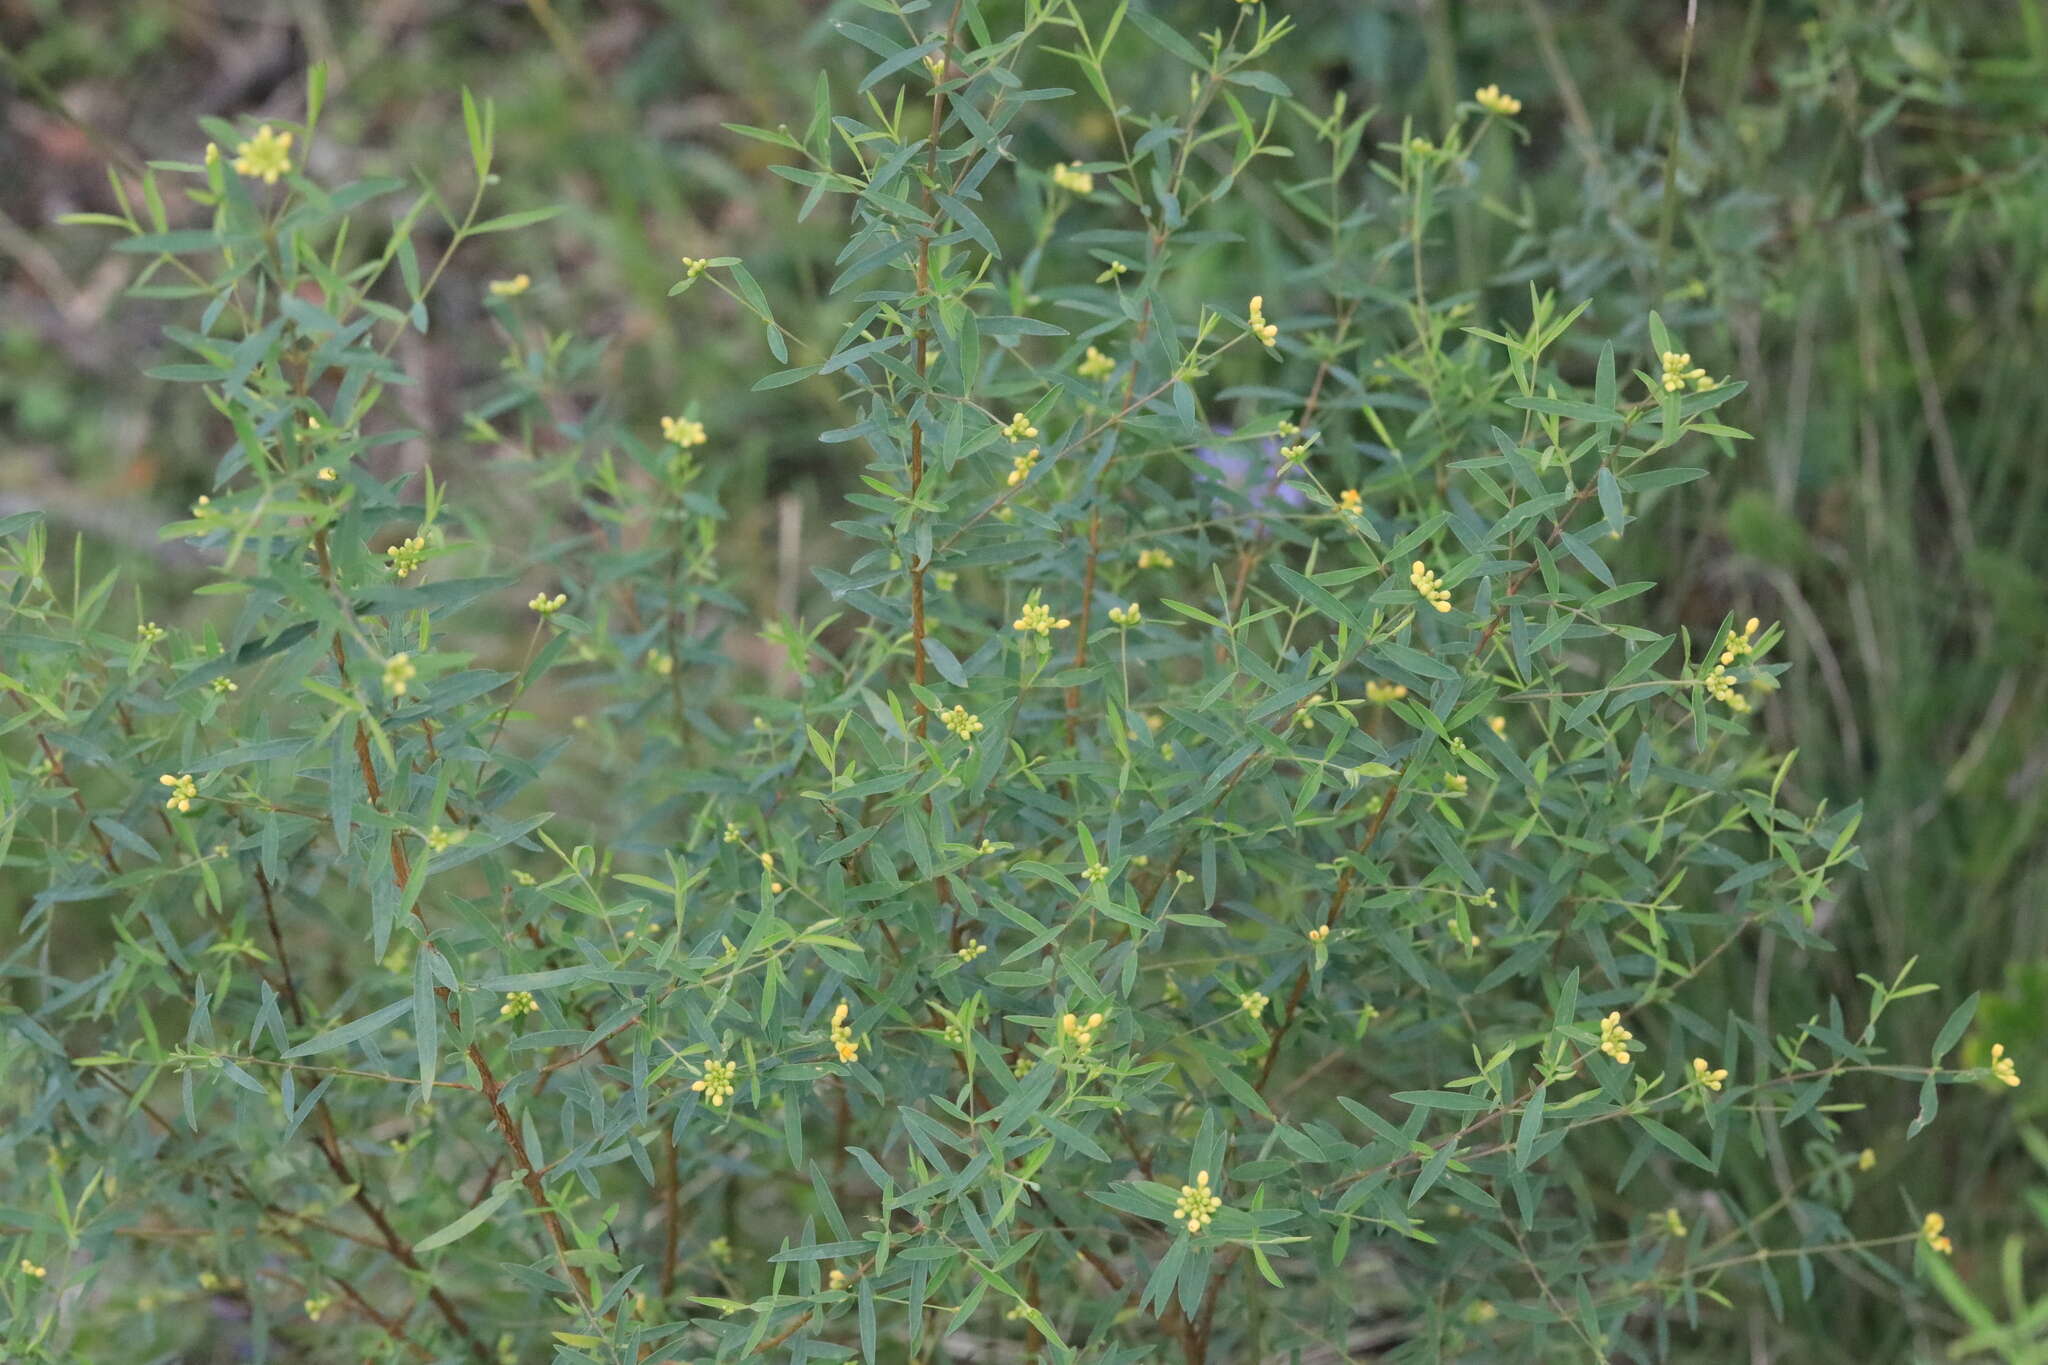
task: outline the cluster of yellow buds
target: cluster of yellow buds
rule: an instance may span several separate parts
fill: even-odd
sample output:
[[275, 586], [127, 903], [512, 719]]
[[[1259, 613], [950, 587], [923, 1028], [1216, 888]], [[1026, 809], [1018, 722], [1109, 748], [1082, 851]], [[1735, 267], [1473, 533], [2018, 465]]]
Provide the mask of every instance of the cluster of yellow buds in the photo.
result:
[[1659, 1221], [1665, 1233], [1674, 1238], [1682, 1238], [1688, 1236], [1688, 1229], [1676, 1207], [1667, 1207]]
[[543, 592], [538, 594], [528, 602], [528, 608], [543, 617], [551, 616], [559, 611], [566, 605], [567, 599], [566, 594], [557, 594], [551, 597]]
[[1316, 925], [1307, 932], [1307, 938], [1313, 943], [1320, 944], [1326, 942], [1330, 935], [1331, 931], [1329, 924]]
[[834, 1268], [828, 1273], [827, 1284], [828, 1289], [835, 1291], [844, 1291], [852, 1282], [851, 1275], [842, 1269]]
[[1487, 720], [1488, 728], [1497, 736], [1503, 735], [1507, 727], [1506, 717], [1502, 715], [1494, 715]]
[[1662, 387], [1668, 393], [1683, 392], [1690, 383], [1696, 390], [1704, 392], [1716, 387], [1715, 381], [1710, 378], [1704, 368], [1693, 366], [1691, 354], [1666, 351], [1659, 356], [1662, 369]]
[[423, 837], [430, 852], [437, 854], [442, 853], [462, 842], [466, 838], [467, 830], [448, 830], [438, 825], [432, 825]]
[[1363, 504], [1362, 497], [1356, 488], [1346, 488], [1340, 491], [1338, 502], [1340, 510], [1345, 514], [1355, 516], [1363, 513]]
[[939, 718], [944, 726], [961, 740], [968, 740], [985, 729], [984, 723], [979, 717], [968, 712], [964, 706], [957, 704], [940, 713]]
[[705, 1061], [702, 1076], [691, 1085], [691, 1090], [703, 1094], [707, 1102], [714, 1108], [723, 1106], [736, 1090], [737, 1065], [735, 1061], [713, 1059]]
[[315, 476], [318, 481], [327, 482], [335, 482], [338, 478], [337, 470], [332, 466], [323, 466], [318, 469]]
[[417, 675], [417, 668], [410, 659], [409, 654], [401, 652], [390, 656], [383, 666], [382, 677], [384, 692], [393, 697], [403, 696], [408, 692], [410, 683]]
[[1176, 563], [1169, 552], [1163, 549], [1147, 548], [1139, 551], [1136, 562], [1139, 569], [1170, 568]]
[[1418, 559], [1411, 565], [1410, 581], [1418, 595], [1435, 610], [1441, 614], [1451, 611], [1450, 593], [1443, 585], [1441, 577], [1429, 569], [1424, 561]]
[[722, 842], [730, 844], [739, 842], [744, 835], [740, 825], [736, 822], [728, 821], [725, 826], [722, 835]]
[[705, 258], [682, 257], [682, 263], [686, 272], [686, 278], [695, 279], [701, 276], [709, 267], [709, 260]]
[[1469, 793], [1469, 776], [1461, 773], [1455, 773], [1446, 776], [1446, 783], [1450, 794], [1461, 797]]
[[1033, 599], [1022, 607], [1020, 615], [1013, 623], [1013, 629], [1023, 634], [1035, 634], [1042, 639], [1047, 638], [1053, 629], [1067, 629], [1072, 622], [1066, 617], [1054, 618], [1050, 608]]
[[956, 955], [961, 962], [972, 962], [987, 952], [987, 946], [977, 938], [970, 938], [956, 951]]
[[1249, 328], [1253, 336], [1269, 349], [1276, 348], [1279, 331], [1277, 326], [1266, 319], [1263, 310], [1263, 295], [1252, 296], [1248, 304], [1248, 318]]
[[238, 145], [236, 157], [231, 165], [238, 175], [262, 180], [266, 185], [274, 185], [280, 177], [291, 170], [289, 154], [294, 135], [289, 131], [278, 133], [268, 124], [263, 124], [253, 138]]
[[331, 1294], [315, 1294], [304, 1299], [302, 1306], [309, 1321], [318, 1322], [322, 1316], [332, 1305], [334, 1300]]
[[1920, 1235], [1929, 1247], [1943, 1255], [1952, 1255], [1953, 1243], [1944, 1233], [1945, 1225], [1945, 1215], [1935, 1211], [1929, 1211], [1923, 1218]]
[[850, 1065], [858, 1060], [859, 1048], [850, 1025], [847, 1021], [851, 1009], [847, 1002], [841, 1000], [833, 1013], [830, 1026], [830, 1036], [839, 1061]]
[[1299, 463], [1304, 459], [1309, 449], [1309, 442], [1302, 441], [1280, 447], [1278, 452], [1283, 461], [1290, 463]]
[[515, 1018], [538, 1011], [537, 1000], [530, 991], [521, 990], [507, 993], [499, 1011], [501, 1016], [507, 1018]]
[[1069, 1012], [1061, 1018], [1059, 1029], [1062, 1040], [1070, 1042], [1077, 1049], [1084, 1050], [1090, 1047], [1105, 1021], [1105, 1015], [1099, 1012], [1091, 1013], [1085, 1021], [1079, 1019], [1075, 1013]]
[[1003, 436], [1010, 441], [1019, 442], [1034, 439], [1039, 436], [1039, 430], [1030, 420], [1026, 414], [1020, 412], [1013, 415], [1012, 419], [1000, 429]]
[[1519, 114], [1523, 106], [1519, 99], [1502, 91], [1497, 84], [1489, 84], [1476, 90], [1473, 97], [1476, 103], [1490, 113], [1505, 117], [1513, 117]]
[[1252, 990], [1240, 994], [1238, 998], [1240, 1007], [1243, 1012], [1255, 1019], [1260, 1018], [1270, 1001], [1262, 991]]
[[2014, 1061], [2007, 1055], [2003, 1044], [1994, 1044], [1991, 1049], [1991, 1072], [1994, 1078], [2009, 1087], [2017, 1087], [2021, 1084]]
[[1140, 624], [1142, 615], [1139, 605], [1134, 602], [1123, 608], [1111, 607], [1108, 612], [1108, 617], [1112, 623], [1127, 629]]
[[19, 1268], [22, 1273], [39, 1280], [47, 1277], [46, 1268], [24, 1257], [19, 1263]]
[[1194, 1183], [1183, 1185], [1174, 1212], [1174, 1221], [1183, 1223], [1190, 1234], [1198, 1234], [1212, 1221], [1214, 1213], [1221, 1208], [1222, 1202], [1211, 1188], [1209, 1171], [1204, 1170], [1196, 1173]]
[[1599, 1050], [1620, 1064], [1627, 1065], [1632, 1061], [1627, 1045], [1635, 1036], [1621, 1024], [1621, 1014], [1617, 1011], [1611, 1012], [1600, 1021]]
[[1013, 457], [1012, 466], [1006, 480], [1008, 486], [1017, 487], [1027, 478], [1034, 468], [1040, 456], [1039, 448], [1034, 446], [1024, 453]]
[[1082, 873], [1083, 879], [1091, 884], [1101, 882], [1109, 876], [1109, 869], [1106, 864], [1096, 862], [1090, 864]]
[[1091, 172], [1080, 169], [1082, 163], [1077, 160], [1069, 163], [1055, 164], [1050, 171], [1052, 182], [1060, 188], [1079, 195], [1090, 194], [1094, 188], [1094, 178]]
[[1693, 1077], [1696, 1082], [1706, 1089], [1717, 1093], [1721, 1091], [1729, 1073], [1725, 1068], [1712, 1068], [1704, 1058], [1695, 1057], [1692, 1064]]
[[164, 639], [167, 633], [158, 623], [152, 621], [144, 621], [137, 626], [137, 633], [138, 639], [145, 644], [152, 644]]
[[1108, 375], [1115, 370], [1117, 363], [1114, 359], [1091, 344], [1086, 349], [1083, 357], [1077, 368], [1077, 373], [1085, 379], [1098, 379]]
[[1121, 260], [1113, 260], [1103, 271], [1096, 276], [1093, 282], [1097, 284], [1105, 283], [1116, 279], [1127, 273], [1129, 268], [1128, 264]]
[[507, 279], [489, 281], [488, 289], [491, 295], [498, 297], [517, 297], [527, 292], [531, 285], [531, 278], [527, 273], [521, 272]]
[[1866, 1148], [1860, 1152], [1856, 1162], [1856, 1166], [1859, 1172], [1867, 1172], [1873, 1169], [1877, 1163], [1877, 1157], [1874, 1149]]
[[664, 440], [682, 449], [686, 449], [705, 444], [708, 439], [706, 428], [702, 422], [686, 417], [662, 417], [660, 425]]
[[1368, 680], [1365, 686], [1365, 694], [1369, 703], [1383, 705], [1395, 700], [1405, 698], [1409, 693], [1405, 685], [1377, 680]]
[[959, 576], [958, 571], [940, 570], [935, 570], [932, 574], [933, 583], [940, 592], [951, 593], [957, 587]]
[[239, 690], [237, 684], [229, 677], [222, 675], [211, 679], [210, 688], [217, 694], [223, 694]]
[[1760, 627], [1759, 618], [1751, 617], [1746, 622], [1740, 634], [1731, 631], [1724, 644], [1723, 650], [1719, 657], [1719, 663], [1725, 666], [1734, 664], [1738, 658], [1750, 655], [1754, 651], [1755, 639]]
[[427, 543], [423, 535], [415, 535], [389, 548], [386, 552], [392, 573], [401, 580], [408, 577], [419, 568], [426, 558]]
[[193, 802], [199, 798], [195, 779], [189, 774], [178, 775], [164, 774], [159, 779], [161, 784], [170, 790], [165, 803], [166, 809], [180, 813], [189, 813]]
[[1728, 671], [1725, 665], [1717, 663], [1702, 679], [1703, 686], [1712, 698], [1725, 704], [1736, 713], [1747, 713], [1750, 709], [1749, 699], [1736, 690], [1736, 679]]
[[667, 652], [655, 649], [648, 649], [643, 658], [643, 667], [649, 672], [662, 677], [673, 676], [675, 663], [673, 656]]

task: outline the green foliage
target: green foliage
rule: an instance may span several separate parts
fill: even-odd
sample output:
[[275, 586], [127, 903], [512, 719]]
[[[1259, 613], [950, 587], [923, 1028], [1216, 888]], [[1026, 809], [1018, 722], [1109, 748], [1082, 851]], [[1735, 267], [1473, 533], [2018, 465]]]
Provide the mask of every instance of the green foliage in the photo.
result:
[[[1481, 169], [1519, 154], [1520, 124], [1469, 100], [1379, 146], [1364, 114], [1280, 79], [1289, 21], [1252, 4], [1206, 35], [1126, 7], [878, 4], [841, 26], [869, 66], [784, 129], [736, 127], [843, 237], [816, 332], [790, 327], [741, 257], [692, 260], [672, 291], [691, 326], [714, 287], [776, 365], [754, 388], [815, 393], [844, 419], [821, 440], [859, 474], [825, 618], [755, 621], [722, 544], [731, 434], [693, 407], [646, 431], [605, 401], [602, 347], [544, 329], [515, 281], [480, 302], [505, 364], [465, 426], [499, 455], [458, 483], [380, 465], [378, 450], [409, 443], [400, 345], [425, 330], [452, 252], [548, 215], [486, 208], [498, 138], [492, 104], [463, 99], [470, 165], [328, 187], [298, 170], [320, 138], [320, 75], [277, 184], [235, 172], [251, 130], [211, 123], [220, 157], [159, 165], [107, 225], [149, 268], [132, 292], [180, 310], [158, 380], [195, 386], [225, 450], [193, 515], [167, 528], [210, 568], [194, 624], [157, 627], [133, 588], [53, 552], [33, 513], [4, 521], [4, 857], [34, 888], [9, 949], [1, 1047], [8, 1355], [35, 1361], [227, 1347], [306, 1359], [948, 1359], [1022, 1347], [1054, 1360], [1254, 1360], [1355, 1342], [1398, 1360], [1725, 1359], [1753, 1322], [1846, 1270], [1905, 1293], [1935, 1234], [1893, 1206], [1875, 1234], [1849, 1225], [1860, 1159], [1841, 1117], [1900, 1081], [1924, 1128], [1947, 1082], [1988, 1080], [1989, 1054], [1960, 1063], [1976, 996], [1910, 1056], [1886, 1046], [1893, 1003], [1933, 990], [1890, 971], [1777, 1030], [1729, 1004], [1728, 968], [1754, 951], [1817, 951], [1832, 879], [1857, 866], [1858, 807], [1802, 800], [1747, 718], [1777, 703], [1779, 630], [1734, 611], [1696, 636], [1616, 566], [1737, 443], [1744, 388], [1697, 332], [1650, 309], [1593, 331], [1578, 300], [1505, 271], [1492, 293], [1438, 288], [1447, 241], [1499, 206]], [[1084, 109], [1108, 128], [1099, 159], [1035, 164], [1017, 151]], [[1290, 231], [1236, 242], [1243, 201], [1286, 206]], [[1761, 555], [1797, 524], [1756, 502], [1742, 518]], [[208, 227], [174, 226], [166, 192], [210, 213]], [[1760, 1196], [1730, 1171], [1791, 1171]]]

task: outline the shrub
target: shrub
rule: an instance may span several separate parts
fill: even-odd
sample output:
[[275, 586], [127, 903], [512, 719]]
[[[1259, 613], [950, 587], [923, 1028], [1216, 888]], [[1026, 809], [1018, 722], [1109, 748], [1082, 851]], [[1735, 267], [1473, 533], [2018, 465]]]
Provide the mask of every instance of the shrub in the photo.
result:
[[[1447, 127], [1369, 148], [1363, 114], [1301, 103], [1264, 63], [1289, 24], [1255, 3], [1191, 38], [1138, 10], [1033, 3], [1008, 31], [977, 7], [878, 3], [896, 27], [843, 26], [877, 61], [852, 97], [820, 96], [804, 131], [735, 128], [788, 156], [776, 170], [849, 224], [833, 289], [856, 309], [838, 336], [788, 336], [741, 259], [689, 260], [675, 291], [722, 289], [782, 366], [756, 386], [830, 385], [848, 417], [822, 439], [866, 463], [825, 619], [752, 622], [722, 578], [718, 397], [703, 394], [649, 430], [604, 405], [595, 347], [547, 330], [520, 274], [483, 303], [506, 364], [465, 425], [495, 456], [459, 488], [400, 465], [397, 345], [427, 314], [449, 252], [545, 212], [483, 216], [495, 149], [491, 108], [465, 101], [471, 177], [460, 212], [429, 181], [375, 247], [350, 218], [404, 182], [315, 183], [321, 78], [302, 127], [210, 128], [204, 163], [160, 165], [116, 226], [151, 267], [137, 293], [191, 310], [157, 379], [199, 385], [227, 442], [210, 492], [168, 533], [204, 557], [215, 579], [171, 628], [131, 611], [116, 580], [57, 564], [33, 515], [5, 522], [8, 860], [43, 878], [5, 962], [10, 1356], [57, 1361], [149, 1347], [315, 1359], [864, 1359], [1249, 1360], [1329, 1349], [1411, 1360], [1720, 1357], [1748, 1317], [1834, 1262], [1906, 1287], [1908, 1261], [1947, 1250], [1937, 1210], [1872, 1240], [1844, 1225], [1860, 1166], [1835, 1119], [1875, 1077], [1917, 1082], [1925, 1125], [1941, 1083], [1995, 1075], [1941, 1066], [1973, 1015], [1958, 1007], [1925, 1065], [1887, 1061], [1878, 1025], [1908, 977], [1776, 1033], [1693, 1009], [1691, 987], [1766, 938], [1808, 948], [1830, 872], [1855, 859], [1856, 810], [1790, 810], [1746, 717], [1771, 694], [1778, 629], [1734, 612], [1708, 637], [1657, 630], [1602, 555], [1744, 436], [1721, 418], [1744, 387], [1651, 315], [1629, 336], [1572, 338], [1577, 311], [1536, 288], [1513, 323], [1428, 291], [1427, 257], [1481, 147], [1517, 139], [1515, 98], [1482, 88]], [[1228, 299], [1192, 287], [1209, 208], [1253, 193], [1312, 223]], [[1118, 104], [1115, 64], [1142, 56], [1188, 68], [1182, 105], [1140, 114]], [[1091, 98], [1112, 130], [1102, 159], [1026, 154]], [[1716, 1183], [1737, 1150], [1783, 1172], [1774, 1203]], [[1280, 122], [1308, 126], [1319, 160], [1281, 156]], [[211, 214], [208, 227], [173, 227], [165, 184]], [[448, 244], [428, 270], [414, 242], [438, 218]]]

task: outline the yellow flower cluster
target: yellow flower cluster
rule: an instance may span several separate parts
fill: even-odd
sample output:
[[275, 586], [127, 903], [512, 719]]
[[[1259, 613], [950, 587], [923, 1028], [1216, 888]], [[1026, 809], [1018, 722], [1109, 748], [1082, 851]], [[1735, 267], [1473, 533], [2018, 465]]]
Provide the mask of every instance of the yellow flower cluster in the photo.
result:
[[1627, 1045], [1635, 1036], [1621, 1025], [1621, 1014], [1617, 1011], [1609, 1014], [1600, 1021], [1599, 1050], [1620, 1064], [1627, 1065], [1632, 1061]]
[[1503, 735], [1507, 727], [1506, 716], [1496, 715], [1489, 718], [1488, 727], [1496, 736]]
[[23, 1257], [18, 1264], [21, 1272], [33, 1278], [40, 1279], [46, 1278], [47, 1274], [46, 1268]]
[[1094, 188], [1094, 178], [1091, 172], [1080, 169], [1082, 163], [1077, 160], [1069, 163], [1053, 165], [1050, 173], [1053, 183], [1060, 188], [1079, 195], [1090, 194]]
[[224, 675], [213, 678], [210, 684], [212, 690], [217, 694], [222, 694], [238, 691], [238, 685], [229, 677]]
[[1451, 794], [1458, 796], [1463, 796], [1469, 793], [1469, 776], [1461, 773], [1447, 775], [1446, 782]]
[[1019, 486], [1029, 475], [1035, 466], [1040, 456], [1039, 448], [1034, 446], [1025, 453], [1013, 457], [1012, 468], [1007, 477], [1006, 483], [1012, 487]]
[[411, 661], [407, 653], [400, 652], [390, 656], [383, 667], [382, 676], [384, 691], [393, 698], [405, 695], [409, 689], [410, 682], [417, 676], [417, 668]]
[[2021, 1084], [2014, 1061], [2006, 1055], [2006, 1050], [2003, 1044], [1994, 1044], [1991, 1049], [1991, 1071], [1994, 1078], [2009, 1087], [2017, 1087]]
[[1724, 666], [1734, 664], [1738, 658], [1746, 656], [1753, 652], [1757, 633], [1760, 627], [1759, 618], [1751, 617], [1746, 622], [1740, 635], [1730, 632], [1718, 661]]
[[1251, 297], [1248, 304], [1248, 318], [1250, 331], [1263, 345], [1270, 349], [1277, 347], [1278, 326], [1266, 320], [1263, 310], [1263, 295]]
[[316, 473], [316, 480], [326, 482], [335, 482], [338, 478], [338, 474], [334, 466], [322, 466]]
[[1513, 117], [1519, 114], [1523, 106], [1519, 99], [1502, 91], [1497, 84], [1489, 84], [1476, 90], [1473, 97], [1480, 106], [1490, 113], [1504, 117]]
[[1321, 944], [1329, 938], [1331, 930], [1329, 925], [1325, 924], [1313, 927], [1307, 933], [1307, 937], [1311, 942]]
[[1126, 629], [1136, 626], [1141, 622], [1142, 614], [1138, 604], [1132, 603], [1126, 607], [1120, 608], [1113, 607], [1109, 609], [1108, 616], [1112, 623]]
[[1116, 369], [1117, 363], [1114, 359], [1091, 344], [1086, 349], [1082, 360], [1077, 367], [1077, 373], [1085, 379], [1098, 379], [1108, 375]]
[[318, 1294], [307, 1297], [303, 1302], [303, 1308], [309, 1321], [318, 1322], [321, 1317], [334, 1302], [332, 1294]]
[[947, 710], [940, 713], [940, 720], [945, 727], [960, 739], [967, 740], [984, 730], [985, 726], [979, 717], [968, 712], [964, 706], [957, 704]]
[[1194, 1184], [1183, 1185], [1174, 1213], [1175, 1221], [1185, 1224], [1189, 1233], [1198, 1234], [1212, 1221], [1214, 1213], [1221, 1208], [1222, 1202], [1211, 1188], [1209, 1171], [1204, 1170], [1196, 1173]]
[[500, 1016], [507, 1018], [516, 1018], [538, 1011], [537, 1001], [531, 992], [522, 990], [508, 993], [500, 1007]]
[[1693, 366], [1691, 354], [1666, 351], [1659, 356], [1662, 369], [1662, 387], [1668, 393], [1683, 392], [1690, 383], [1696, 390], [1704, 392], [1713, 389], [1716, 385], [1703, 368]]
[[664, 440], [683, 449], [687, 449], [705, 444], [709, 438], [702, 422], [686, 417], [663, 417], [660, 424]]
[[1715, 1092], [1720, 1092], [1729, 1073], [1725, 1068], [1718, 1069], [1712, 1068], [1704, 1058], [1695, 1057], [1692, 1066], [1694, 1079], [1706, 1089]]
[[490, 281], [488, 286], [490, 294], [497, 297], [516, 297], [525, 293], [532, 286], [529, 274], [522, 272], [508, 279]]
[[673, 656], [665, 651], [649, 649], [643, 659], [643, 666], [647, 671], [663, 677], [673, 676], [675, 664]]
[[1020, 616], [1013, 623], [1013, 629], [1024, 634], [1035, 634], [1042, 639], [1047, 638], [1053, 629], [1067, 629], [1072, 622], [1066, 617], [1055, 618], [1050, 609], [1038, 601], [1029, 601], [1022, 607]]
[[1717, 663], [1701, 681], [1711, 697], [1727, 705], [1735, 713], [1747, 713], [1750, 709], [1749, 700], [1736, 690], [1736, 680], [1724, 665]]
[[1673, 1238], [1682, 1238], [1688, 1235], [1688, 1229], [1676, 1207], [1667, 1207], [1660, 1220], [1664, 1231]]
[[1257, 989], [1239, 994], [1239, 1005], [1243, 1012], [1255, 1019], [1260, 1017], [1270, 1002], [1268, 997]]
[[1093, 1013], [1084, 1021], [1080, 1020], [1075, 1013], [1064, 1014], [1060, 1022], [1060, 1034], [1063, 1041], [1069, 1041], [1079, 1050], [1085, 1050], [1091, 1046], [1097, 1033], [1105, 1021], [1105, 1015], [1099, 1012]]
[[715, 1108], [721, 1107], [736, 1091], [737, 1062], [713, 1059], [705, 1062], [702, 1076], [691, 1085], [691, 1090], [703, 1094], [707, 1102]]
[[144, 644], [152, 644], [163, 639], [167, 633], [159, 624], [153, 621], [146, 621], [139, 624], [137, 628], [137, 636]]
[[432, 825], [423, 837], [430, 852], [437, 854], [442, 853], [462, 842], [468, 831], [460, 830], [450, 831], [438, 825]]
[[1397, 699], [1405, 698], [1409, 693], [1405, 685], [1377, 680], [1369, 680], [1365, 686], [1366, 699], [1372, 704], [1383, 705]]
[[1090, 864], [1082, 873], [1083, 879], [1091, 884], [1101, 882], [1109, 876], [1109, 869], [1106, 864], [1096, 862]]
[[1339, 507], [1342, 512], [1349, 515], [1357, 515], [1362, 513], [1363, 509], [1362, 497], [1356, 488], [1344, 488], [1339, 495]]
[[854, 1038], [851, 1026], [847, 1021], [850, 1011], [849, 1003], [842, 1001], [837, 1006], [831, 1019], [830, 1034], [839, 1062], [851, 1064], [858, 1060], [859, 1048]]
[[1138, 569], [1172, 568], [1175, 562], [1170, 553], [1162, 549], [1148, 548], [1140, 551], [1136, 560]]
[[189, 813], [193, 802], [199, 798], [195, 779], [189, 774], [177, 775], [165, 774], [160, 777], [160, 783], [170, 790], [165, 804], [166, 809], [180, 813]]
[[1039, 430], [1024, 413], [1016, 413], [1010, 421], [1001, 428], [1001, 433], [1005, 438], [1014, 442], [1019, 442], [1036, 438], [1039, 434]]
[[1440, 614], [1451, 611], [1450, 592], [1444, 587], [1441, 577], [1429, 569], [1423, 560], [1415, 560], [1411, 566], [1410, 582], [1420, 597]]
[[698, 258], [682, 257], [682, 263], [685, 267], [687, 279], [695, 279], [702, 275], [710, 265], [707, 258]]
[[269, 124], [263, 124], [253, 138], [237, 146], [237, 155], [232, 164], [235, 171], [245, 177], [260, 179], [266, 184], [274, 185], [280, 177], [291, 170], [289, 152], [293, 139], [292, 132], [276, 133]]
[[1951, 1255], [1953, 1250], [1952, 1241], [1944, 1234], [1945, 1224], [1945, 1215], [1935, 1211], [1929, 1211], [1923, 1219], [1920, 1235], [1929, 1247], [1943, 1255]]
[[557, 594], [551, 597], [543, 592], [531, 599], [528, 604], [529, 609], [544, 617], [551, 616], [562, 609], [566, 604], [566, 594]]
[[427, 543], [424, 536], [415, 535], [388, 549], [386, 554], [390, 561], [390, 568], [394, 575], [401, 580], [407, 578], [421, 566], [426, 556]]
[[987, 952], [987, 946], [978, 939], [970, 938], [955, 952], [961, 962], [971, 962]]

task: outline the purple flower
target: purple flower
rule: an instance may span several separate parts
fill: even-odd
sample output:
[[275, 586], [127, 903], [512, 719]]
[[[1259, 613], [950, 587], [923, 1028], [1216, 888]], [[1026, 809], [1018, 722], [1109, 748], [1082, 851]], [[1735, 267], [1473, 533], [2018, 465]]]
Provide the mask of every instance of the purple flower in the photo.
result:
[[[1200, 482], [1227, 489], [1241, 497], [1254, 512], [1270, 508], [1300, 510], [1308, 504], [1307, 489], [1287, 478], [1292, 466], [1281, 454], [1278, 438], [1267, 437], [1259, 441], [1256, 455], [1243, 444], [1196, 448], [1195, 457], [1208, 470], [1198, 478]], [[1245, 534], [1256, 539], [1267, 532], [1262, 520], [1254, 515], [1245, 522]], [[1237, 510], [1234, 500], [1218, 498], [1215, 505], [1218, 514], [1228, 516]], [[1216, 428], [1219, 437], [1228, 438], [1231, 429]]]

